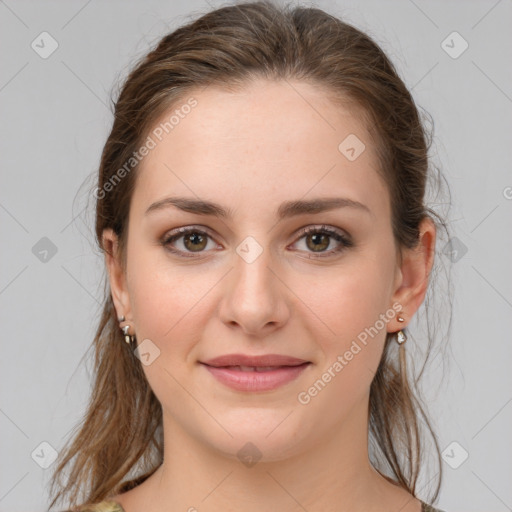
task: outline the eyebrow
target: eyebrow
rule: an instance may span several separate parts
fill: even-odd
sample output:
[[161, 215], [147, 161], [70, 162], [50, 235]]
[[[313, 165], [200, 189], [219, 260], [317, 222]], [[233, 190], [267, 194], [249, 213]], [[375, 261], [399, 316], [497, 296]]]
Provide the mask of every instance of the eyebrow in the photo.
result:
[[[340, 208], [353, 208], [373, 216], [373, 214], [367, 206], [357, 201], [346, 198], [333, 197], [331, 198], [320, 198], [309, 200], [299, 200], [283, 202], [277, 210], [277, 218], [281, 220], [304, 214], [316, 214]], [[214, 216], [230, 220], [233, 216], [233, 211], [211, 201], [201, 200], [185, 197], [168, 197], [151, 204], [146, 210], [145, 215], [173, 206], [183, 211], [195, 214]]]

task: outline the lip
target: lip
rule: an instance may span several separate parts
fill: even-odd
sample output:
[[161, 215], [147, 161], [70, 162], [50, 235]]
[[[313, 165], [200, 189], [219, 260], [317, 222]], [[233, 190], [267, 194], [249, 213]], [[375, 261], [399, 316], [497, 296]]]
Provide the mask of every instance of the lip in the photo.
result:
[[282, 366], [297, 366], [310, 361], [289, 356], [274, 354], [268, 354], [252, 356], [243, 354], [227, 354], [210, 359], [205, 361], [201, 361], [202, 363], [212, 367], [239, 366], [243, 366], [266, 367], [273, 366], [277, 367]]
[[[273, 390], [296, 379], [311, 363], [302, 359], [286, 356], [271, 354], [260, 356], [249, 356], [241, 354], [230, 354], [211, 359], [201, 363], [209, 372], [212, 376], [225, 385], [236, 390], [250, 392]], [[261, 367], [261, 371], [242, 370], [237, 366], [244, 366]], [[273, 366], [273, 369], [266, 369]]]

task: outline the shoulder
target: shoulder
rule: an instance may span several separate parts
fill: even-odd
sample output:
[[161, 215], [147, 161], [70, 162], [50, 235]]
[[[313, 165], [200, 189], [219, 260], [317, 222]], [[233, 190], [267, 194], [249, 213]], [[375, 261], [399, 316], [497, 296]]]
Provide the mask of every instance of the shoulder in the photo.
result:
[[[118, 502], [111, 500], [106, 500], [95, 504], [87, 505], [83, 506], [74, 511], [62, 511], [65, 512], [125, 512], [122, 506]], [[421, 504], [421, 512], [445, 512], [428, 504], [422, 501]]]
[[111, 500], [107, 500], [94, 504], [84, 505], [72, 511], [62, 511], [65, 512], [125, 512], [121, 505], [115, 501]]
[[[115, 501], [108, 500], [98, 503], [84, 506], [79, 508], [76, 512], [125, 512], [121, 505]], [[421, 512], [445, 512], [425, 503], [421, 501]], [[72, 512], [70, 511], [63, 511], [66, 512]]]

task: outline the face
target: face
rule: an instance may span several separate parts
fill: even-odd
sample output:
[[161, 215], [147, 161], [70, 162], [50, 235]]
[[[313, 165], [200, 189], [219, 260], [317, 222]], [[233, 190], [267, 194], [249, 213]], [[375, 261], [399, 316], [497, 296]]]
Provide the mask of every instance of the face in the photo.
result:
[[[227, 92], [213, 86], [191, 94], [161, 119], [165, 120], [191, 96], [198, 102], [160, 140], [142, 161], [130, 207], [126, 271], [117, 282], [111, 278], [116, 309], [130, 320], [140, 344], [144, 341], [150, 363], [142, 367], [164, 411], [164, 425], [185, 432], [196, 440], [232, 457], [250, 440], [268, 460], [276, 460], [306, 450], [328, 436], [335, 437], [354, 415], [367, 409], [369, 388], [380, 359], [387, 331], [397, 332], [396, 311], [407, 306], [398, 255], [392, 233], [389, 192], [378, 173], [377, 153], [359, 115], [331, 103], [326, 94], [306, 83], [256, 81], [239, 92]], [[262, 355], [277, 354], [297, 358], [308, 362], [295, 377], [272, 389], [237, 390], [217, 378], [203, 363], [215, 357], [230, 354]], [[166, 200], [177, 197], [210, 202], [225, 210], [225, 216], [184, 206], [186, 211]], [[343, 200], [328, 209], [291, 208], [294, 203], [330, 199]], [[408, 318], [417, 306], [410, 303]]]

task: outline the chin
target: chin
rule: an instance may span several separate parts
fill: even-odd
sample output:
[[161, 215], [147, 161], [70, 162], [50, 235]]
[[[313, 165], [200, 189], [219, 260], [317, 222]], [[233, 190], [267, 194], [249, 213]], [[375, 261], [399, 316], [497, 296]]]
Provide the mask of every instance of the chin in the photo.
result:
[[[263, 462], [271, 462], [284, 460], [298, 454], [305, 449], [307, 438], [304, 425], [300, 425], [299, 416], [284, 410], [264, 413], [260, 410], [250, 411], [246, 409], [236, 414], [231, 414], [229, 420], [225, 418], [219, 418], [220, 422], [231, 435], [217, 429], [218, 434], [213, 438], [206, 435], [204, 441], [226, 457], [239, 459], [243, 464], [245, 460]], [[251, 462], [245, 465], [250, 466]]]

